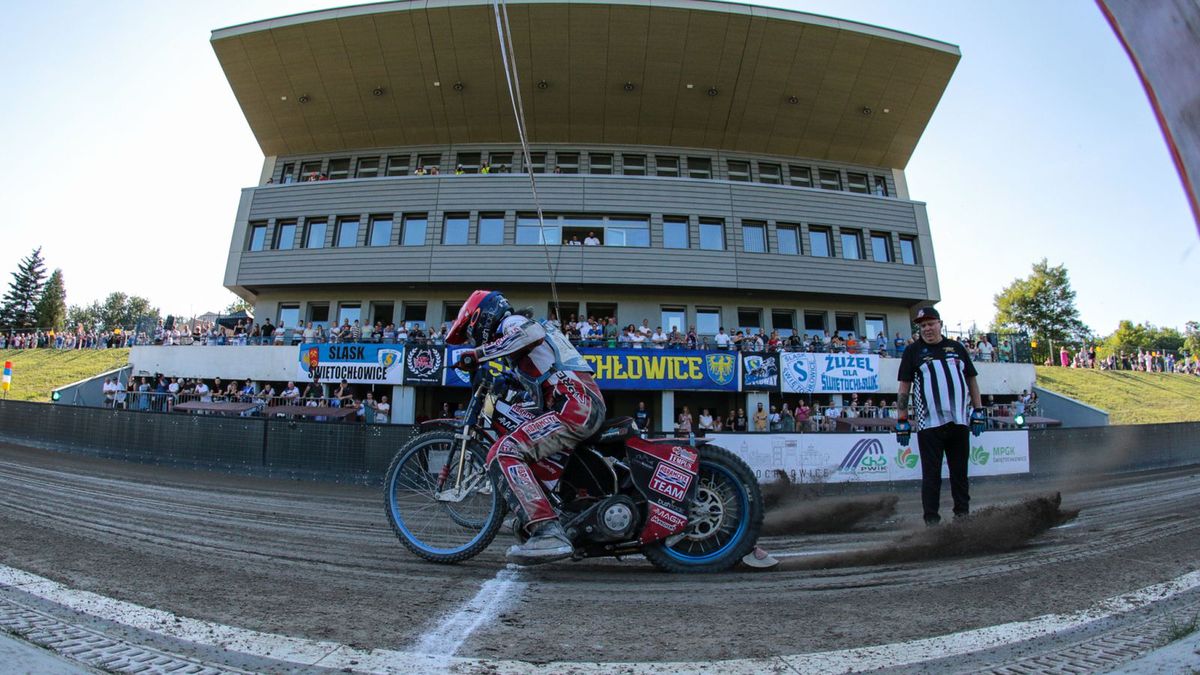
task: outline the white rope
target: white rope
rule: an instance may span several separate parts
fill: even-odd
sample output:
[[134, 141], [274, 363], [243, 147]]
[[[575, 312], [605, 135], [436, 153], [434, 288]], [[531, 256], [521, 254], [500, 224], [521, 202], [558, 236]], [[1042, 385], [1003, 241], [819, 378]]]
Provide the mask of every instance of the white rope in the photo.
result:
[[545, 232], [544, 216], [537, 190], [535, 177], [532, 167], [522, 99], [514, 52], [511, 40], [511, 32], [505, 0], [493, 0], [493, 6], [508, 90], [512, 104], [522, 151], [523, 164], [529, 179], [539, 225], [539, 235], [546, 259], [556, 320], [562, 325], [563, 318], [560, 310], [556, 284], [556, 267], [552, 264]]

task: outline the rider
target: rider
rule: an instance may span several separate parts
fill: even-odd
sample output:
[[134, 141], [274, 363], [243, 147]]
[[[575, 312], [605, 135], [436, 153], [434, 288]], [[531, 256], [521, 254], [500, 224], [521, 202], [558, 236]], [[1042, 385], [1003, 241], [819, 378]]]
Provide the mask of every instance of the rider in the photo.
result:
[[487, 465], [491, 474], [502, 476], [508, 487], [506, 497], [530, 536], [525, 543], [510, 547], [505, 557], [522, 565], [548, 562], [569, 557], [574, 549], [538, 479], [552, 484], [562, 474], [562, 458], [580, 442], [598, 432], [604, 420], [606, 408], [589, 366], [564, 336], [549, 323], [533, 321], [527, 312], [516, 313], [502, 294], [496, 291], [476, 290], [461, 309], [445, 340], [451, 346], [472, 342], [475, 348], [461, 351], [454, 367], [473, 372], [481, 363], [502, 358], [533, 397], [538, 409], [546, 412], [524, 423], [495, 443], [488, 452]]

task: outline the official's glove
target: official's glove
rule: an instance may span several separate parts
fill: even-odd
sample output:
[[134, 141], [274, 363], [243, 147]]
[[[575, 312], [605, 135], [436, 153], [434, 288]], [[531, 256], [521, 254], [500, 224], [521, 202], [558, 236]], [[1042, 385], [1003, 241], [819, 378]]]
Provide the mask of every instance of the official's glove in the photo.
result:
[[479, 358], [474, 349], [468, 349], [459, 353], [456, 363], [453, 364], [453, 368], [470, 372], [477, 370], [480, 364]]
[[903, 419], [896, 422], [895, 428], [897, 440], [900, 446], [905, 447], [910, 445], [911, 439], [912, 425], [907, 419]]
[[977, 437], [987, 429], [988, 423], [985, 410], [981, 408], [976, 408], [971, 412], [970, 419], [970, 429], [972, 434]]

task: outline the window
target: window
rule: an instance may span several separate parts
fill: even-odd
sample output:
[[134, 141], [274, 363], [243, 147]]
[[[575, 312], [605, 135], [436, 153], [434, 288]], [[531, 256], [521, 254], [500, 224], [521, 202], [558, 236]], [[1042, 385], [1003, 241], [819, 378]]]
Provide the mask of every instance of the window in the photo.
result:
[[478, 239], [477, 243], [483, 245], [498, 245], [504, 243], [504, 214], [500, 213], [494, 214], [480, 214], [479, 221]]
[[469, 214], [463, 213], [457, 214], [446, 214], [444, 222], [442, 243], [445, 245], [465, 245], [469, 243]]
[[877, 196], [886, 197], [890, 194], [888, 192], [886, 178], [882, 176], [874, 176], [874, 194]]
[[372, 157], [370, 158], [360, 158], [357, 165], [356, 174], [356, 178], [371, 178], [379, 176], [380, 161], [378, 157]]
[[861, 232], [854, 230], [840, 230], [840, 239], [842, 250], [842, 257], [846, 259], [862, 259], [862, 237]]
[[690, 248], [689, 227], [688, 219], [685, 217], [664, 217], [663, 228], [663, 248], [685, 249]]
[[327, 327], [329, 323], [329, 312], [330, 308], [327, 303], [309, 303], [308, 308], [308, 321], [312, 322], [315, 326]]
[[403, 222], [403, 227], [401, 245], [408, 246], [420, 246], [425, 245], [426, 241], [427, 218], [426, 214], [405, 214]]
[[440, 170], [441, 154], [419, 154], [417, 157], [417, 165], [418, 169], [424, 168], [427, 172], [436, 167]]
[[286, 221], [278, 221], [276, 227], [275, 239], [273, 247], [278, 250], [289, 250], [295, 247], [297, 224], [296, 220], [290, 220]]
[[904, 265], [916, 265], [916, 254], [915, 239], [910, 237], [900, 237], [901, 260]]
[[322, 162], [318, 160], [302, 162], [300, 168], [300, 181], [316, 180], [319, 176], [321, 172]]
[[323, 219], [306, 220], [304, 240], [304, 248], [313, 249], [323, 248], [325, 244], [327, 225], [327, 220]]
[[529, 164], [526, 168], [526, 173], [545, 173], [546, 152], [531, 152], [529, 155]]
[[394, 302], [371, 302], [371, 324], [378, 323], [385, 327], [389, 324], [393, 323], [394, 317]]
[[588, 302], [586, 306], [587, 310], [589, 316], [594, 316], [600, 322], [606, 323], [608, 318], [615, 318], [618, 313], [618, 304], [609, 302]]
[[338, 218], [335, 237], [335, 247], [353, 247], [357, 245], [359, 222], [358, 218]]
[[835, 314], [835, 326], [836, 334], [844, 338], [852, 334], [858, 335], [857, 328], [857, 315], [852, 313], [847, 313], [839, 312]]
[[747, 221], [743, 223], [743, 247], [745, 252], [759, 253], [763, 253], [767, 252], [766, 245], [766, 224], [761, 222], [751, 222]]
[[706, 179], [712, 179], [712, 174], [711, 161], [709, 158], [695, 157], [687, 157], [688, 176], [691, 178]]
[[265, 247], [267, 228], [267, 223], [250, 223], [249, 242], [249, 251], [262, 251]]
[[556, 172], [564, 174], [577, 174], [579, 171], [579, 153], [569, 153], [557, 152], [555, 156], [556, 164]]
[[685, 334], [687, 330], [686, 321], [686, 309], [683, 307], [663, 307], [661, 313], [661, 326], [664, 333], [670, 333], [672, 329], [676, 329]]
[[847, 188], [850, 192], [862, 194], [869, 194], [868, 181], [868, 177], [866, 174], [847, 172]]
[[759, 172], [759, 181], [768, 184], [781, 184], [781, 170], [780, 165], [776, 164], [759, 162], [758, 166]]
[[605, 154], [589, 153], [589, 161], [590, 165], [589, 172], [595, 174], [607, 175], [612, 174], [613, 163], [613, 156], [610, 154]]
[[716, 335], [721, 325], [721, 312], [719, 308], [700, 308], [698, 307], [696, 311], [696, 321], [697, 333], [701, 335]]
[[867, 314], [865, 317], [865, 329], [864, 338], [874, 339], [881, 334], [884, 336], [886, 345], [887, 330], [886, 317], [882, 315], [877, 315]]
[[277, 326], [284, 327], [290, 328], [298, 326], [300, 319], [299, 308], [299, 304], [281, 304], [278, 309]]
[[809, 167], [790, 165], [789, 167], [790, 183], [792, 186], [807, 187], [813, 187], [811, 171]]
[[295, 182], [295, 163], [286, 163], [283, 165], [279, 183], [280, 182], [286, 184]]
[[626, 216], [608, 217], [603, 229], [603, 246], [646, 247], [650, 246], [649, 223], [648, 217]]
[[826, 332], [826, 313], [818, 311], [805, 311], [804, 316], [804, 333], [810, 336], [814, 335], [821, 336]]
[[516, 230], [516, 245], [538, 245], [545, 244], [556, 245], [561, 243], [561, 227], [556, 218], [552, 217], [545, 217], [544, 229], [535, 214], [518, 214]]
[[739, 308], [737, 313], [738, 319], [737, 331], [745, 332], [748, 336], [761, 329], [761, 309], [757, 308]]
[[728, 179], [732, 181], [738, 181], [743, 182], [750, 181], [750, 164], [746, 161], [740, 161], [730, 160], [727, 162], [728, 172]]
[[623, 166], [623, 171], [624, 175], [631, 175], [642, 176], [646, 175], [646, 157], [643, 155], [631, 155], [627, 154], [622, 156]]
[[841, 181], [840, 174], [837, 170], [823, 169], [819, 169], [820, 188], [828, 190], [841, 190]]
[[372, 216], [369, 223], [368, 246], [387, 246], [391, 245], [393, 226], [393, 219], [389, 216]]
[[407, 302], [402, 304], [402, 321], [409, 327], [418, 326], [423, 329], [426, 325], [427, 307], [426, 303], [409, 303]]
[[350, 158], [342, 158], [340, 159], [334, 159], [330, 160], [329, 165], [328, 178], [331, 180], [339, 180], [349, 178], [350, 162]]
[[888, 263], [892, 262], [891, 238], [889, 234], [884, 233], [872, 232], [871, 237], [872, 257], [874, 261]]
[[831, 234], [829, 229], [817, 227], [810, 227], [810, 255], [818, 257], [829, 257], [831, 254]]
[[800, 228], [795, 225], [787, 225], [781, 224], [777, 226], [777, 252], [782, 254], [793, 255], [797, 255], [801, 253], [800, 240]]
[[481, 160], [481, 153], [477, 152], [460, 152], [456, 154], [456, 160], [455, 174], [461, 169], [465, 173], [474, 174], [479, 172]]
[[357, 321], [361, 321], [361, 303], [355, 302], [349, 302], [345, 303], [339, 303], [338, 308], [338, 313], [337, 322], [339, 326], [348, 322], [351, 326]]
[[772, 321], [772, 329], [778, 332], [780, 337], [789, 337], [794, 334], [795, 330], [794, 314], [793, 310], [773, 309], [771, 313]]
[[679, 161], [678, 157], [670, 156], [655, 156], [656, 170], [656, 175], [666, 177], [679, 177]]
[[700, 248], [704, 250], [725, 250], [725, 242], [723, 221], [718, 219], [701, 219], [699, 224], [700, 228]]
[[398, 156], [389, 156], [387, 159], [386, 176], [403, 176], [408, 175], [409, 159], [409, 155], [400, 155]]
[[443, 322], [451, 324], [457, 319], [458, 314], [461, 309], [461, 303], [457, 301], [446, 301], [443, 305]]
[[579, 303], [563, 302], [558, 303], [558, 309], [562, 313], [556, 313], [553, 301], [548, 304], [548, 311], [547, 316], [559, 319], [565, 334], [567, 322], [573, 321], [577, 321], [577, 316], [580, 311]]
[[489, 153], [488, 158], [491, 173], [502, 172], [506, 172], [511, 168], [512, 162], [512, 153]]

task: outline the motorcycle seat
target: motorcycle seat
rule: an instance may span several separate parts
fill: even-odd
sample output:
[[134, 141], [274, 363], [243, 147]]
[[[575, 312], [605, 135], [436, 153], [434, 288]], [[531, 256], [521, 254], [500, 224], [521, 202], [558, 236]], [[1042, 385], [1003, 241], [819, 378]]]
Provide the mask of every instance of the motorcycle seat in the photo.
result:
[[587, 439], [584, 443], [601, 444], [623, 443], [627, 439], [637, 436], [636, 425], [631, 417], [619, 417], [605, 421], [597, 433]]

